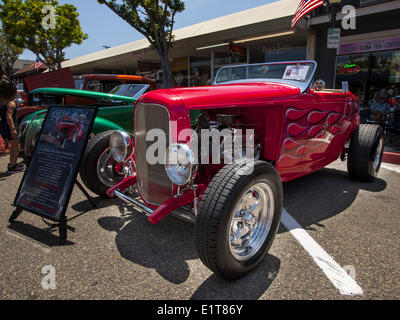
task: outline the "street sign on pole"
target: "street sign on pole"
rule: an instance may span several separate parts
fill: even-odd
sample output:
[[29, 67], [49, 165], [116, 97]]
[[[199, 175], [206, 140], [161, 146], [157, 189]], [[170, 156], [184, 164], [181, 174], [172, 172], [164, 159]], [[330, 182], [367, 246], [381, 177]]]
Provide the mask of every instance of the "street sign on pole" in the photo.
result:
[[341, 30], [340, 28], [330, 28], [328, 29], [327, 40], [327, 48], [330, 49], [335, 49], [339, 48], [340, 44]]

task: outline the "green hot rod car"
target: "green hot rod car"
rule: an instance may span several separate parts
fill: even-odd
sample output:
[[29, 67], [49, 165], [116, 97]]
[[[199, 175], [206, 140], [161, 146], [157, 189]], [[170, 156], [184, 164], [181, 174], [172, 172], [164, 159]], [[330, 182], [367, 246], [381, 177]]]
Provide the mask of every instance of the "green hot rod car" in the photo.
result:
[[[148, 90], [149, 86], [145, 84], [133, 85], [120, 85], [111, 91], [116, 94], [103, 93], [81, 90], [58, 88], [42, 88], [31, 91], [32, 94], [54, 96], [55, 105], [66, 105], [67, 98], [76, 97], [84, 98], [84, 105], [94, 105], [98, 106], [98, 112], [92, 130], [87, 147], [83, 156], [79, 172], [82, 180], [88, 189], [102, 197], [107, 197], [106, 191], [128, 175], [130, 169], [116, 162], [111, 155], [109, 143], [112, 132], [116, 130], [122, 130], [132, 134], [134, 104], [137, 98]], [[23, 122], [20, 124], [21, 148], [25, 162], [29, 164], [32, 154], [35, 145], [46, 114], [48, 110], [42, 110], [25, 117]]]

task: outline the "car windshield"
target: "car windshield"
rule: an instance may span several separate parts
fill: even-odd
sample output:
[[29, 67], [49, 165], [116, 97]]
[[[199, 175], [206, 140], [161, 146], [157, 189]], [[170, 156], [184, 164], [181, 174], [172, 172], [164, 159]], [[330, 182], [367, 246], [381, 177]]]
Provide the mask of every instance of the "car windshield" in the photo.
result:
[[146, 84], [125, 84], [123, 85], [119, 85], [112, 89], [112, 90], [108, 93], [117, 95], [130, 97], [134, 98], [138, 98], [142, 95], [149, 89], [150, 85]]
[[74, 79], [75, 90], [76, 89], [82, 90], [83, 88], [84, 83], [84, 79]]
[[315, 61], [295, 61], [293, 62], [285, 62], [269, 63], [246, 65], [228, 66], [220, 69], [215, 79], [214, 85], [223, 84], [256, 81], [269, 81], [290, 84], [297, 86], [303, 91], [308, 87], [314, 75], [317, 65]]

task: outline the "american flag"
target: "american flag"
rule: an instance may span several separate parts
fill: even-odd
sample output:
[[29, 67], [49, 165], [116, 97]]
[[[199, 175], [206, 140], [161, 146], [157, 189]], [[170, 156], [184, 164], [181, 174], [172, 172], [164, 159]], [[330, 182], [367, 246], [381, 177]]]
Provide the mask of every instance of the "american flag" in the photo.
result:
[[291, 28], [293, 29], [297, 22], [304, 16], [311, 11], [323, 5], [324, 1], [322, 0], [301, 0], [301, 1], [293, 18]]
[[37, 58], [35, 63], [34, 65], [34, 69], [35, 67], [36, 71], [39, 71], [40, 67], [44, 64], [38, 59], [40, 58]]

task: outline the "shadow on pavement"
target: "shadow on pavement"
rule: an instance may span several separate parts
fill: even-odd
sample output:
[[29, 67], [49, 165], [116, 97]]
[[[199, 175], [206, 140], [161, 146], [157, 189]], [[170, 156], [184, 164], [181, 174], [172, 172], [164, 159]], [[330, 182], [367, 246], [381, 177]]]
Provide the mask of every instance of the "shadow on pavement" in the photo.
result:
[[[134, 263], [144, 267], [154, 269], [166, 280], [175, 284], [185, 283], [190, 274], [190, 270], [186, 261], [199, 258], [194, 245], [194, 225], [171, 217], [164, 220], [159, 224], [155, 226], [149, 223], [144, 213], [132, 212], [124, 217], [103, 217], [98, 220], [99, 225], [110, 232], [117, 232], [116, 243], [122, 257]], [[272, 255], [267, 255], [262, 264], [253, 272], [241, 280], [234, 282], [227, 282], [214, 275], [210, 276], [196, 291], [191, 299], [195, 300], [200, 299], [214, 300], [231, 299], [245, 299], [250, 300], [259, 298], [269, 287], [277, 275], [280, 267], [280, 261]]]
[[[24, 236], [28, 238], [36, 241], [49, 247], [56, 247], [63, 246], [59, 242], [58, 229], [52, 230], [53, 231], [48, 231], [49, 228], [47, 227], [43, 229], [37, 227], [30, 224], [22, 223], [24, 222], [15, 221], [8, 226], [8, 230], [9, 229]], [[73, 245], [73, 242], [67, 240], [64, 246]]]
[[264, 294], [272, 284], [278, 273], [280, 268], [280, 259], [268, 254], [258, 268], [245, 277], [235, 282], [229, 282], [222, 279], [213, 274], [200, 286], [192, 296], [190, 300], [256, 300]]
[[96, 205], [96, 208], [93, 208], [88, 200], [84, 200], [80, 202], [74, 203], [71, 207], [75, 212], [75, 214], [84, 214], [97, 209], [104, 209], [113, 206], [117, 206], [118, 210], [119, 210], [121, 215], [124, 216], [127, 211], [128, 213], [131, 207], [127, 204], [123, 202], [116, 198], [112, 199], [106, 199], [99, 197], [95, 198], [92, 198]]
[[122, 217], [103, 217], [98, 220], [99, 225], [108, 231], [112, 231], [117, 233], [115, 241], [122, 257], [134, 263], [147, 268], [155, 269], [163, 278], [172, 283], [179, 284], [185, 282], [190, 274], [190, 269], [186, 261], [199, 258], [194, 246], [194, 225], [174, 218], [167, 218], [155, 226], [149, 223], [145, 215], [141, 213], [134, 211]]
[[[4, 172], [0, 173], [0, 181], [2, 181], [6, 180], [6, 179], [14, 174], [20, 174], [22, 173], [13, 173]], [[22, 179], [22, 174], [21, 176]]]
[[[99, 226], [111, 232], [116, 232], [116, 243], [122, 257], [134, 263], [144, 267], [154, 269], [166, 280], [175, 284], [185, 283], [190, 274], [188, 260], [198, 259], [198, 255], [194, 245], [194, 225], [169, 217], [156, 226], [149, 223], [145, 215], [134, 210], [128, 205], [119, 200], [105, 201], [101, 207], [117, 205], [120, 210], [122, 217], [103, 217], [98, 220]], [[352, 205], [361, 189], [371, 192], [380, 192], [386, 189], [387, 185], [383, 179], [377, 179], [370, 183], [364, 183], [351, 180], [345, 171], [327, 168], [310, 175], [284, 184], [284, 205], [291, 215], [306, 229], [323, 226], [320, 222], [325, 220], [342, 212]], [[257, 269], [241, 280], [234, 282], [226, 282], [213, 274], [199, 286], [190, 299], [223, 300], [229, 299], [240, 300], [253, 300], [257, 299], [268, 290], [279, 272], [280, 266], [280, 259], [268, 254], [264, 261]], [[82, 203], [72, 206], [76, 210], [84, 210], [88, 204]], [[279, 232], [287, 232], [285, 228], [281, 225]]]
[[[387, 185], [385, 181], [378, 178], [371, 182], [361, 182], [350, 179], [347, 172], [330, 168], [326, 168], [313, 174], [290, 182], [284, 183], [284, 208], [306, 229], [313, 230], [312, 224], [318, 227], [324, 227], [320, 222], [338, 214], [350, 207], [355, 200], [360, 190], [364, 190], [375, 193], [380, 192], [386, 189]], [[281, 226], [279, 232], [286, 232], [287, 230]]]

